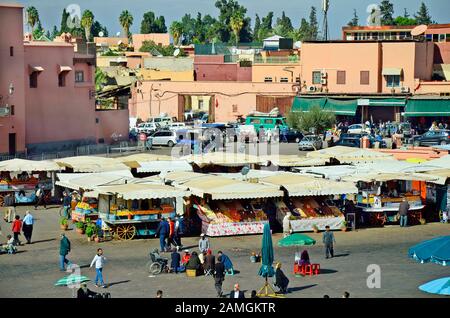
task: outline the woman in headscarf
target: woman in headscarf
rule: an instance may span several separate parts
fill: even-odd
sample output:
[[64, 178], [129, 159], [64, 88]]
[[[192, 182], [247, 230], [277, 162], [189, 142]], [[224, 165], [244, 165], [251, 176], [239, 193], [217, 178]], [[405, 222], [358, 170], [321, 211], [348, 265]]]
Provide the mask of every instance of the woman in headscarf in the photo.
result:
[[281, 290], [278, 292], [282, 293], [286, 293], [287, 291], [287, 287], [289, 283], [289, 279], [286, 276], [281, 269], [281, 263], [277, 263], [276, 265], [275, 278], [275, 285]]
[[197, 252], [192, 252], [191, 256], [189, 260], [186, 265], [186, 269], [196, 270], [198, 271], [201, 267], [201, 263], [199, 258]]
[[310, 264], [310, 260], [309, 255], [307, 250], [303, 250], [303, 253], [302, 251], [299, 263], [300, 267], [302, 265], [308, 265]]

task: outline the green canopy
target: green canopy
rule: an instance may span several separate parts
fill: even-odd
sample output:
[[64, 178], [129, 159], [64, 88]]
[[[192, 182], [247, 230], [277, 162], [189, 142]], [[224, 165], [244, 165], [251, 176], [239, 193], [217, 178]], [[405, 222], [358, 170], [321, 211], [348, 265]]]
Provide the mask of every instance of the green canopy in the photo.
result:
[[269, 224], [266, 223], [264, 226], [262, 241], [262, 265], [259, 271], [258, 275], [264, 277], [274, 277], [274, 270], [272, 265], [274, 260], [274, 254], [272, 241], [272, 237]]
[[55, 286], [67, 286], [79, 284], [90, 281], [90, 280], [88, 277], [79, 275], [74, 275], [72, 274], [68, 276], [62, 278], [56, 282]]
[[305, 111], [309, 111], [309, 109], [315, 105], [319, 105], [322, 109], [326, 103], [327, 99], [325, 98], [315, 98], [295, 97], [292, 106], [292, 111], [296, 112]]
[[406, 102], [406, 100], [405, 99], [391, 98], [370, 98], [369, 101], [368, 106], [377, 106], [384, 107], [405, 106]]
[[278, 242], [278, 246], [282, 247], [297, 246], [313, 245], [317, 242], [316, 241], [307, 235], [296, 233], [293, 234], [288, 236], [282, 239]]
[[442, 116], [450, 116], [450, 99], [409, 99], [407, 103], [405, 114], [406, 117], [420, 117], [425, 116], [423, 117]]
[[342, 115], [355, 116], [358, 105], [356, 99], [346, 100], [333, 99], [329, 98], [323, 108], [324, 110], [328, 110], [333, 112], [337, 115]]

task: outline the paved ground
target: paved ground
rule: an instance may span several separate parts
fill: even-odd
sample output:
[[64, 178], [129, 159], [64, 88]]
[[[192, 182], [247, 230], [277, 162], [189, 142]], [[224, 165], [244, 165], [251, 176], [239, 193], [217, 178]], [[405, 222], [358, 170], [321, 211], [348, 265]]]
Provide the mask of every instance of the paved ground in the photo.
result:
[[[434, 223], [421, 226], [402, 228], [394, 226], [384, 228], [359, 230], [355, 232], [336, 232], [337, 245], [336, 252], [338, 257], [326, 261], [321, 243], [309, 249], [312, 261], [322, 264], [323, 274], [315, 277], [296, 277], [291, 274], [291, 265], [295, 248], [275, 248], [275, 257], [284, 263], [284, 269], [289, 278], [292, 291], [287, 297], [321, 297], [325, 294], [335, 297], [340, 297], [344, 291], [349, 291], [352, 297], [433, 297], [416, 289], [422, 283], [450, 274], [448, 268], [434, 264], [419, 264], [406, 257], [407, 250], [411, 245], [434, 236], [449, 234], [450, 225]], [[154, 297], [158, 289], [162, 289], [167, 297], [215, 297], [214, 283], [211, 277], [188, 278], [183, 274], [163, 274], [156, 277], [150, 277], [145, 268], [149, 250], [158, 246], [158, 239], [143, 239], [126, 242], [114, 241], [101, 243], [87, 242], [85, 237], [72, 231], [66, 233], [74, 245], [69, 257], [72, 261], [82, 265], [89, 264], [98, 246], [102, 247], [109, 262], [105, 269], [106, 282], [112, 284], [108, 290], [114, 298], [125, 297]], [[0, 255], [0, 297], [71, 297], [71, 290], [65, 287], [54, 287], [53, 284], [64, 275], [58, 270], [59, 232], [58, 207], [46, 210], [39, 210], [33, 213], [37, 219], [33, 238], [34, 244], [20, 247], [20, 253], [13, 255]], [[249, 261], [250, 252], [260, 250], [261, 235], [252, 236], [212, 238], [212, 246], [214, 251], [221, 249], [229, 255], [240, 273], [231, 277], [227, 277], [224, 283], [224, 290], [229, 291], [235, 282], [239, 282], [244, 290], [249, 292], [262, 286], [263, 280], [257, 276], [258, 265]], [[368, 289], [366, 285], [368, 275], [366, 271], [368, 264], [378, 264], [381, 268], [381, 289]], [[82, 267], [82, 274], [95, 278], [95, 271]], [[197, 238], [184, 238], [184, 245], [196, 245]], [[8, 234], [10, 225], [4, 223], [3, 218], [0, 222], [4, 235]], [[311, 233], [311, 236], [320, 242], [320, 234]], [[281, 238], [281, 234], [273, 234], [275, 243]], [[23, 215], [27, 207], [19, 207], [19, 214]], [[0, 241], [4, 241], [6, 237], [0, 235]]]

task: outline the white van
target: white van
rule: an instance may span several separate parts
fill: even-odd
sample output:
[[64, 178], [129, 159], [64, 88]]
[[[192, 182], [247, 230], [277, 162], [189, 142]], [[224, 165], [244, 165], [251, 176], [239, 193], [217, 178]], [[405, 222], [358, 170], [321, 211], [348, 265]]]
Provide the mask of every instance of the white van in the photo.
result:
[[184, 129], [186, 128], [186, 124], [182, 122], [173, 122], [168, 125], [168, 129], [172, 131], [176, 131], [180, 129]]
[[160, 124], [158, 125], [162, 128], [167, 127], [170, 123], [174, 122], [173, 118], [169, 117], [154, 117], [149, 119], [148, 122], [151, 123]]

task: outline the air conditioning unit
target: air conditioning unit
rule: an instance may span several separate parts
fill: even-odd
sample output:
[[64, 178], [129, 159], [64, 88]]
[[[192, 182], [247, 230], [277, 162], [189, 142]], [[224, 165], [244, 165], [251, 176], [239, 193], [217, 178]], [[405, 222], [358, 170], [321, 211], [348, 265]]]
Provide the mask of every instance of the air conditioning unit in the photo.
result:
[[321, 73], [321, 78], [323, 79], [327, 78], [327, 72], [323, 71]]
[[324, 85], [328, 84], [327, 83], [327, 79], [326, 78], [322, 78], [321, 80], [321, 84]]
[[408, 87], [401, 87], [401, 93], [409, 93], [410, 92], [410, 88]]
[[9, 114], [9, 107], [0, 107], [0, 117], [8, 116]]
[[308, 86], [308, 91], [310, 92], [314, 92], [318, 89], [314, 86]]

